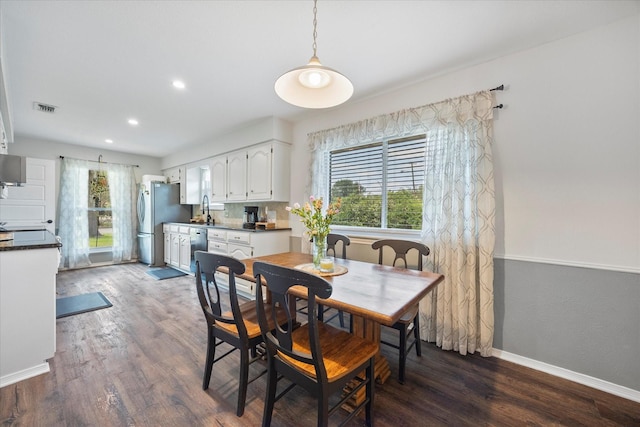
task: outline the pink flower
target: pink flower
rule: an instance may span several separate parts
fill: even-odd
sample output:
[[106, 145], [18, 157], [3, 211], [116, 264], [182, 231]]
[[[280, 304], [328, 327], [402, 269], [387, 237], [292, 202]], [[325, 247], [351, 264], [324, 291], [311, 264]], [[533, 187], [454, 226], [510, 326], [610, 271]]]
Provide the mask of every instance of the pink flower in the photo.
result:
[[312, 202], [316, 199], [315, 198], [312, 194], [309, 198], [310, 202]]
[[289, 206], [288, 205], [285, 209], [287, 210], [285, 211], [290, 211], [293, 209]]

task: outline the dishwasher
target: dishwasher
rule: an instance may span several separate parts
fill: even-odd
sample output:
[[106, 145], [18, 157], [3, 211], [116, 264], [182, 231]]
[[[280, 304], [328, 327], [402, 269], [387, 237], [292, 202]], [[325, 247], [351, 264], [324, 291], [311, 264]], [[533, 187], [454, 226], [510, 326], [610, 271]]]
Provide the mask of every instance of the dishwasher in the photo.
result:
[[207, 251], [207, 229], [202, 227], [190, 227], [190, 242], [191, 248], [190, 269], [193, 274], [196, 270], [195, 263], [195, 251]]

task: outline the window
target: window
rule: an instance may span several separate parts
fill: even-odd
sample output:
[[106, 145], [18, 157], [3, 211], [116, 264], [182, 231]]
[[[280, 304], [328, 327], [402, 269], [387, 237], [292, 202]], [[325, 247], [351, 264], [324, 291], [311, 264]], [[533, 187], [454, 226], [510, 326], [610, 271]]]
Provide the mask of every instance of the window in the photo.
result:
[[113, 240], [111, 202], [107, 172], [100, 170], [89, 170], [89, 187], [88, 210], [89, 246], [92, 249], [105, 248], [111, 248]]
[[363, 146], [330, 152], [329, 169], [330, 199], [333, 203], [340, 196], [343, 202], [340, 214], [336, 215], [333, 222], [336, 225], [390, 229], [399, 229], [420, 230], [422, 223], [422, 208], [425, 167], [425, 153], [426, 139], [425, 134], [401, 139], [387, 140]]

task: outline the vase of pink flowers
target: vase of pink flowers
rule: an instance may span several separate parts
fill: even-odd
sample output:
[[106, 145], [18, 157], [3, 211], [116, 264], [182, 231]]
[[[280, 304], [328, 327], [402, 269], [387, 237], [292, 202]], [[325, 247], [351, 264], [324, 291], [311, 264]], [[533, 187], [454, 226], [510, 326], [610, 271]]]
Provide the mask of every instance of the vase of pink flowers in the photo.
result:
[[330, 203], [327, 207], [326, 212], [323, 213], [323, 199], [311, 196], [308, 201], [302, 206], [296, 202], [292, 207], [286, 207], [286, 210], [300, 217], [302, 222], [306, 229], [306, 234], [313, 242], [312, 249], [314, 268], [320, 270], [320, 260], [326, 257], [326, 250], [327, 246], [326, 241], [327, 237], [330, 232], [330, 226], [335, 215], [338, 214], [341, 206], [341, 200], [339, 197], [334, 203]]

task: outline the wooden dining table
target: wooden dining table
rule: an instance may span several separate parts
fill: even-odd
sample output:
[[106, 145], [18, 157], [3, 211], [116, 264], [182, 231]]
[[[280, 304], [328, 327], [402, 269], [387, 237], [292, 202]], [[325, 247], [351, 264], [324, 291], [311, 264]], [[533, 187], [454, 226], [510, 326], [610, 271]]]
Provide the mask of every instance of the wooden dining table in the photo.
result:
[[[326, 299], [317, 299], [319, 304], [352, 314], [353, 334], [366, 338], [379, 344], [381, 335], [381, 325], [392, 326], [409, 309], [415, 305], [444, 279], [443, 275], [425, 271], [419, 271], [358, 261], [334, 258], [336, 271], [347, 269], [343, 274], [323, 276], [331, 284], [333, 289], [330, 297]], [[255, 282], [252, 265], [256, 260], [291, 268], [302, 268], [312, 262], [312, 255], [294, 252], [288, 252], [242, 260], [246, 267], [246, 272], [238, 277]], [[384, 383], [390, 374], [389, 363], [381, 353], [379, 347], [374, 369], [374, 375], [378, 383]], [[307, 298], [306, 287], [295, 286], [290, 289], [292, 297]], [[292, 314], [295, 314], [295, 304], [291, 304]]]

